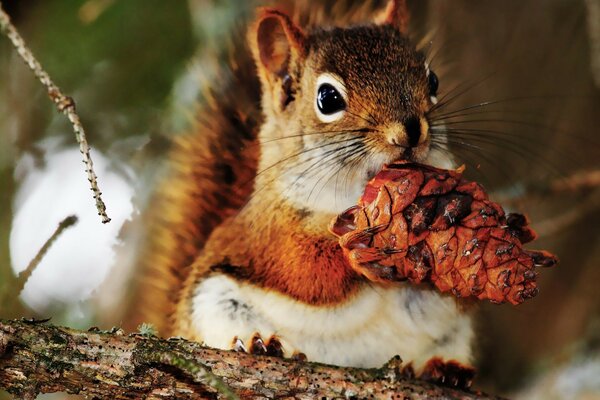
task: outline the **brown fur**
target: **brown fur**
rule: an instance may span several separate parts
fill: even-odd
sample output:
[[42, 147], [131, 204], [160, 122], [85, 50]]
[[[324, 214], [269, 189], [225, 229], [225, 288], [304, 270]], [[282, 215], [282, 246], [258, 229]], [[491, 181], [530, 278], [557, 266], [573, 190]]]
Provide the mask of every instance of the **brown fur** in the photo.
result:
[[[148, 244], [141, 254], [143, 282], [139, 299], [133, 304], [140, 312], [128, 322], [133, 325], [140, 321], [152, 322], [162, 334], [183, 334], [190, 315], [189, 301], [196, 283], [216, 265], [225, 263], [240, 269], [238, 277], [310, 304], [330, 305], [342, 301], [354, 292], [360, 280], [346, 264], [336, 240], [325, 231], [332, 215], [303, 210], [283, 198], [282, 174], [290, 164], [300, 165], [293, 154], [321, 143], [328, 145], [342, 137], [362, 138], [368, 151], [383, 155], [390, 161], [404, 157], [419, 160], [427, 153], [428, 143], [409, 149], [388, 144], [389, 135], [407, 139], [401, 123], [409, 117], [422, 115], [430, 108], [423, 60], [398, 29], [406, 23], [396, 7], [382, 25], [368, 24], [376, 15], [371, 2], [352, 8], [339, 1], [332, 7], [312, 2], [298, 2], [293, 9], [294, 23], [282, 11], [264, 9], [248, 35], [258, 72], [251, 66], [248, 48], [238, 43], [231, 53], [235, 55], [235, 66], [225, 72], [222, 85], [201, 113], [196, 132], [179, 139], [172, 154], [170, 175], [159, 188], [148, 218]], [[326, 70], [343, 78], [348, 89], [348, 117], [325, 126], [314, 114], [312, 89], [317, 75]], [[325, 29], [321, 27], [358, 21], [367, 24], [348, 29]], [[347, 172], [351, 179], [367, 167], [361, 164]], [[314, 133], [353, 130], [341, 136]], [[258, 93], [257, 74], [262, 85], [262, 97]], [[260, 98], [262, 109], [256, 106]]]

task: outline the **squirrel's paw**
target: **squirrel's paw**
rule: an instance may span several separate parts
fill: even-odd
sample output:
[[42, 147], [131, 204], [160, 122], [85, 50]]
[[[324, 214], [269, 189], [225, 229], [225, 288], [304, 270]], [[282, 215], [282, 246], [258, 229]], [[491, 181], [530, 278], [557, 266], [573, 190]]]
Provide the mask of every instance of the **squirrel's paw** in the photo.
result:
[[434, 357], [428, 361], [423, 370], [419, 376], [420, 379], [435, 383], [457, 388], [466, 389], [470, 389], [476, 371], [472, 367], [463, 365], [456, 361], [445, 361], [438, 357]]
[[387, 282], [403, 279], [397, 275], [397, 270], [391, 260], [390, 255], [398, 252], [394, 249], [376, 248], [371, 246], [374, 236], [386, 228], [386, 224], [372, 226], [362, 229], [357, 229], [357, 224], [356, 219], [364, 218], [364, 213], [357, 205], [340, 214], [331, 226], [331, 230], [340, 238], [340, 244], [343, 249], [347, 260], [351, 267], [358, 273], [364, 276], [371, 281], [378, 282]]
[[232, 342], [232, 350], [256, 355], [264, 355], [284, 358], [284, 354], [283, 347], [279, 339], [274, 334], [266, 341], [264, 341], [259, 333], [255, 333], [248, 342], [248, 348], [243, 340], [239, 339], [236, 335]]
[[398, 269], [393, 265], [395, 264], [389, 262], [390, 258], [386, 255], [382, 257], [381, 254], [385, 252], [374, 248], [370, 248], [366, 249], [355, 249], [347, 253], [346, 254], [347, 259], [352, 268], [358, 273], [365, 277], [372, 282], [383, 282], [381, 283], [404, 280], [402, 276], [398, 274]]

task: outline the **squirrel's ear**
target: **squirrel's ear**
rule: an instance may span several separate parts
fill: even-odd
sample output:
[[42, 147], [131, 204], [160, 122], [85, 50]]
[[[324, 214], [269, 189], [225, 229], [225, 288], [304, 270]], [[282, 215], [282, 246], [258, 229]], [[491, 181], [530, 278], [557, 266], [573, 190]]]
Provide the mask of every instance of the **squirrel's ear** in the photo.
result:
[[281, 75], [284, 74], [292, 57], [297, 59], [305, 56], [306, 37], [303, 31], [299, 27], [295, 25], [287, 14], [278, 10], [269, 8], [262, 8], [259, 12], [259, 16], [253, 28], [250, 32], [250, 43], [257, 63], [271, 74]]
[[393, 26], [397, 28], [401, 33], [406, 35], [408, 32], [409, 18], [410, 16], [406, 2], [406, 0], [389, 0], [388, 4], [386, 8], [382, 14], [377, 17], [376, 22], [379, 24], [388, 24]]

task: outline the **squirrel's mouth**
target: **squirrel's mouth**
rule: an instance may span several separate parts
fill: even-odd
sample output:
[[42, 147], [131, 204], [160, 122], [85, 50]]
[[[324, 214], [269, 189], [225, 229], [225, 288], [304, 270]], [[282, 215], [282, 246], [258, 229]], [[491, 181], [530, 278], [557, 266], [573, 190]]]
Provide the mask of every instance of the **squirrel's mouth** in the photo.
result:
[[390, 156], [390, 157], [379, 165], [374, 166], [372, 165], [366, 170], [366, 179], [367, 181], [371, 179], [384, 168], [385, 165], [396, 163], [417, 163], [443, 169], [450, 169], [454, 167], [454, 163], [448, 151], [444, 148], [433, 149], [430, 145], [428, 141], [417, 146], [413, 147], [396, 148], [395, 154]]
[[397, 161], [404, 161], [415, 162], [419, 163], [428, 164], [428, 157], [431, 151], [430, 145], [429, 141], [425, 141], [425, 142], [417, 146], [413, 147], [408, 147], [404, 149], [402, 156], [400, 160], [394, 160]]
[[374, 178], [386, 165], [397, 163], [404, 163], [413, 162], [422, 163], [420, 162], [426, 163], [426, 161], [424, 162], [422, 156], [418, 157], [416, 151], [415, 153], [415, 148], [403, 148], [397, 147], [395, 153], [397, 154], [380, 157], [378, 161], [374, 164], [369, 165], [365, 172], [364, 180], [367, 182]]
[[430, 147], [429, 142], [425, 142], [416, 146], [406, 147], [402, 147], [397, 149], [399, 154], [391, 158], [386, 164], [398, 162], [412, 162], [425, 164], [429, 164], [428, 159], [430, 152]]
[[419, 153], [418, 149], [413, 147], [409, 147], [409, 148], [404, 149], [402, 157], [400, 160], [394, 160], [397, 161], [410, 161], [415, 162], [419, 161], [418, 158], [422, 158], [417, 156]]

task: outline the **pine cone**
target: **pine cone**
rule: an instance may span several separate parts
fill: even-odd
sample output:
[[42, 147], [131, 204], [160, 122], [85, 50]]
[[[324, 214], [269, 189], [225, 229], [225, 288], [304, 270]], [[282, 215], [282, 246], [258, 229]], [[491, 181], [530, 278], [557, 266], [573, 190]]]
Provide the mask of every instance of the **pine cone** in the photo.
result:
[[537, 294], [535, 266], [551, 266], [557, 263], [557, 258], [548, 252], [523, 249], [522, 245], [535, 239], [536, 235], [523, 215], [506, 214], [499, 205], [489, 200], [481, 185], [462, 179], [462, 170], [449, 171], [412, 163], [396, 163], [387, 166], [368, 184], [357, 206], [349, 209], [332, 221], [330, 231], [340, 238], [340, 243], [352, 267], [371, 281], [384, 282], [407, 280], [412, 283], [431, 282], [442, 292], [451, 291], [457, 297], [474, 297], [498, 303], [509, 302], [517, 305]]

